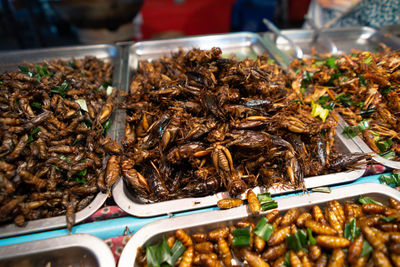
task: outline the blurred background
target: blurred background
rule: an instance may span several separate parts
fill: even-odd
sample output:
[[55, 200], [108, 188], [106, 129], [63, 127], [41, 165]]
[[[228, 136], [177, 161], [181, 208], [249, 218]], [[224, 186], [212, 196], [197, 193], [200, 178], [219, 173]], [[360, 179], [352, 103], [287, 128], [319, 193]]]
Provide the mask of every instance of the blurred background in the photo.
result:
[[310, 2], [310, 0], [51, 0], [1, 0], [0, 7], [0, 50], [9, 50], [48, 47], [83, 44], [112, 43], [117, 41], [158, 39], [184, 36], [243, 31], [259, 32], [266, 31], [266, 26], [262, 23], [262, 19], [266, 18], [272, 21], [280, 28], [296, 28], [301, 27]]

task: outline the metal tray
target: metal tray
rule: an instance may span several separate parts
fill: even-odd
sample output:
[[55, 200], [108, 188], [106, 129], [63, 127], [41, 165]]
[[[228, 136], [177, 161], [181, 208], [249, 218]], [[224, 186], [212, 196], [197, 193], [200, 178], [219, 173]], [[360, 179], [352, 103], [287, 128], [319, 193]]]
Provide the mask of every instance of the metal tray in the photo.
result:
[[[114, 186], [112, 192], [114, 200], [119, 207], [129, 214], [139, 217], [148, 217], [171, 213], [208, 207], [216, 205], [218, 200], [229, 197], [229, 192], [220, 192], [209, 196], [192, 198], [186, 198], [153, 203], [148, 203], [136, 197], [128, 190], [121, 177]], [[343, 172], [305, 178], [305, 185], [308, 189], [317, 187], [331, 185], [355, 181], [365, 173], [366, 165], [361, 165], [356, 169]], [[339, 124], [336, 131], [335, 146], [340, 152], [347, 153], [362, 152], [353, 141], [348, 139], [342, 135], [343, 129]], [[273, 195], [283, 194], [284, 193], [294, 192], [297, 190], [291, 189], [284, 189], [280, 186], [277, 186], [266, 189], [262, 187], [256, 187], [252, 190], [256, 193], [265, 192], [269, 192]], [[245, 194], [242, 194], [241, 198], [245, 199]]]
[[[311, 44], [313, 32], [312, 30], [283, 30], [282, 33], [294, 42], [294, 44], [302, 49], [305, 57], [311, 57], [311, 51], [313, 45], [317, 52], [323, 54], [327, 53], [336, 55], [351, 52], [352, 49], [361, 50], [375, 51], [379, 49], [379, 44], [382, 43], [394, 49], [400, 49], [400, 44], [399, 39], [386, 37], [375, 29], [368, 27], [352, 27], [348, 28], [340, 28], [328, 29], [320, 33], [319, 37], [315, 44]], [[290, 45], [288, 41], [281, 37], [277, 37], [275, 41], [276, 46], [282, 51], [294, 58], [294, 47]], [[266, 33], [272, 40], [275, 36], [271, 33]]]
[[[371, 153], [372, 155], [372, 159], [376, 162], [381, 164], [387, 167], [395, 169], [400, 169], [400, 161], [397, 161], [386, 159], [375, 153], [364, 141], [358, 134], [357, 136], [351, 139], [359, 148], [362, 152], [367, 153]], [[343, 128], [349, 125], [343, 120], [342, 120], [338, 123], [340, 123], [342, 128]]]
[[[135, 43], [131, 42], [122, 42], [117, 44], [121, 51], [122, 57], [122, 61], [124, 65], [124, 70], [121, 74], [122, 81], [121, 88], [128, 90], [130, 84], [130, 80], [134, 72], [137, 68], [139, 60], [151, 60], [170, 55], [174, 52], [178, 52], [180, 50], [178, 49], [189, 50], [193, 48], [210, 49], [213, 47], [221, 47], [224, 56], [234, 55], [239, 59], [250, 58], [254, 58], [263, 53], [268, 51], [264, 44], [264, 40], [257, 34], [248, 32], [236, 33], [220, 34], [178, 38], [161, 40], [144, 41]], [[275, 55], [268, 54], [272, 57]]]
[[[233, 225], [237, 222], [245, 218], [250, 214], [247, 209], [247, 205], [228, 210], [218, 210], [171, 218], [155, 221], [143, 227], [129, 240], [122, 253], [118, 265], [119, 267], [132, 266], [136, 266], [135, 261], [138, 248], [148, 245], [152, 245], [161, 239], [163, 235], [168, 235], [172, 234], [178, 229], [184, 229], [190, 234], [197, 232], [204, 232], [221, 227]], [[400, 193], [394, 189], [384, 185], [373, 183], [362, 183], [364, 184], [351, 185], [333, 189], [331, 194], [321, 193], [315, 193], [305, 194], [298, 196], [277, 199], [278, 205], [278, 210], [283, 213], [292, 208], [310, 208], [314, 205], [319, 205], [324, 206], [327, 202], [335, 199], [342, 203], [351, 200], [356, 200], [359, 195], [372, 197], [380, 202], [388, 204], [388, 197], [400, 200]], [[263, 215], [259, 215], [256, 219], [260, 218]]]
[[[112, 62], [114, 66], [113, 81], [113, 85], [118, 87], [120, 79], [119, 77], [121, 64], [119, 63], [117, 47], [110, 45], [92, 45], [88, 46], [76, 46], [55, 48], [14, 51], [4, 52], [0, 53], [0, 73], [7, 71], [16, 71], [17, 67], [25, 62], [38, 63], [44, 60], [58, 59], [59, 58], [68, 60], [74, 58], [78, 59], [87, 56], [95, 56], [106, 61]], [[66, 226], [66, 220], [65, 216], [57, 216], [57, 217], [28, 221], [25, 226], [19, 227], [12, 224], [4, 225], [0, 226], [0, 238], [36, 232], [64, 227]], [[101, 207], [107, 198], [107, 194], [99, 192], [90, 204], [82, 210], [76, 213], [76, 224], [86, 219]], [[114, 138], [115, 130], [117, 123], [113, 123], [107, 135]], [[112, 122], [115, 116], [113, 113]]]
[[73, 267], [86, 266], [106, 267], [115, 266], [115, 261], [111, 251], [105, 243], [100, 239], [94, 236], [87, 234], [76, 234], [59, 237], [29, 242], [21, 244], [6, 246], [2, 247], [0, 251], [0, 267], [13, 267], [54, 266], [69, 266]]

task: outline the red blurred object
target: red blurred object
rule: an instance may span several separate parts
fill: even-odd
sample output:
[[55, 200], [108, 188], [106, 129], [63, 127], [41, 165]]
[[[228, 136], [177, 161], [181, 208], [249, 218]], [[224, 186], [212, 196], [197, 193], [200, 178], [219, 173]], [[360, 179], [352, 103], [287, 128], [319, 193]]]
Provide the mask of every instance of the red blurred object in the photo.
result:
[[150, 39], [156, 36], [159, 36], [169, 32], [174, 32], [181, 35], [195, 35], [230, 32], [232, 6], [236, 0], [186, 0], [182, 1], [172, 0], [145, 0], [141, 12], [143, 19], [142, 29], [143, 39]]
[[304, 20], [304, 17], [308, 10], [309, 5], [311, 1], [312, 0], [290, 0], [289, 3], [289, 18], [290, 22], [300, 22]]

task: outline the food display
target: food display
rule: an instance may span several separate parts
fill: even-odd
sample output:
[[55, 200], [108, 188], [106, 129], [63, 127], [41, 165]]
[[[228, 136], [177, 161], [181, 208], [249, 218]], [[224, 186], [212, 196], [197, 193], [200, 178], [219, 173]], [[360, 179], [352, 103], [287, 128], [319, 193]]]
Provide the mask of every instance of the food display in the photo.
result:
[[400, 202], [389, 197], [387, 206], [369, 196], [360, 196], [357, 201], [346, 201], [341, 203], [336, 200], [329, 201], [324, 205], [312, 205], [309, 209], [299, 208], [292, 208], [282, 214], [276, 209], [265, 216], [254, 218], [246, 218], [237, 222], [233, 225], [227, 225], [207, 231], [202, 231], [191, 229], [186, 230], [180, 229], [158, 241], [154, 240], [153, 244], [138, 249], [136, 260], [136, 266], [240, 266], [244, 263], [250, 266], [361, 266], [400, 266], [400, 230], [398, 226], [400, 221]]
[[371, 149], [385, 159], [400, 161], [400, 123], [399, 119], [400, 109], [400, 51], [384, 47], [381, 51], [375, 53], [358, 51], [338, 57], [328, 57], [304, 59], [292, 62], [291, 67], [297, 74], [297, 80], [294, 84], [302, 101], [320, 106], [321, 109], [338, 111], [349, 125], [343, 131], [350, 138], [359, 135]]
[[123, 142], [124, 154], [121, 165], [124, 182], [132, 192], [149, 201], [161, 201], [178, 198], [209, 195], [221, 191], [227, 191], [232, 195], [238, 195], [257, 185], [268, 187], [273, 184], [281, 184], [290, 188], [304, 188], [304, 177], [308, 177], [341, 171], [365, 158], [363, 154], [342, 154], [337, 151], [334, 144], [335, 132], [337, 124], [333, 117], [322, 114], [318, 117], [312, 115], [312, 106], [298, 102], [296, 92], [290, 88], [291, 78], [264, 54], [255, 59], [240, 60], [223, 58], [219, 47], [208, 50], [193, 49], [187, 52], [180, 52], [151, 61], [140, 61], [136, 74], [130, 86], [129, 95], [121, 105], [127, 111], [125, 133]]
[[[107, 192], [118, 177], [119, 173], [119, 155], [121, 148], [117, 143], [105, 136], [111, 124], [110, 116], [116, 106], [117, 89], [110, 86], [112, 80], [113, 68], [112, 64], [93, 57], [81, 59], [44, 61], [38, 64], [25, 64], [19, 67], [19, 71], [3, 73], [0, 77], [0, 134], [1, 138], [0, 153], [0, 220], [2, 224], [13, 222], [22, 227], [26, 221], [65, 215], [69, 231], [75, 220], [75, 213], [88, 206], [99, 191]], [[111, 155], [107, 164], [107, 157], [110, 153]]]

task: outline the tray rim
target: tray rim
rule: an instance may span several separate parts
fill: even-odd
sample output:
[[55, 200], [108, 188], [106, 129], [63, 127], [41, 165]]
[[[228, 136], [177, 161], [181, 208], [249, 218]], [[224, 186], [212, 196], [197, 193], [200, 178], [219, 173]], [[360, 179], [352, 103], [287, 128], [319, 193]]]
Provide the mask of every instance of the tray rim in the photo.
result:
[[[247, 204], [239, 207], [227, 210], [216, 210], [170, 218], [167, 218], [151, 222], [137, 231], [133, 237], [129, 240], [121, 254], [117, 267], [134, 266], [137, 249], [154, 236], [167, 231], [173, 231], [181, 228], [185, 229], [213, 223], [220, 223], [232, 220], [240, 219], [251, 215], [247, 208]], [[360, 183], [362, 184], [349, 185], [333, 189], [330, 194], [315, 192], [308, 194], [299, 195], [276, 199], [278, 206], [277, 210], [284, 211], [293, 208], [297, 208], [312, 205], [316, 205], [336, 199], [351, 198], [359, 195], [375, 193], [400, 200], [400, 195], [398, 191], [385, 185], [373, 183]], [[269, 210], [260, 214], [262, 215], [266, 214], [273, 210]]]
[[6, 246], [1, 247], [0, 254], [0, 261], [10, 259], [16, 257], [45, 252], [72, 247], [79, 247], [88, 250], [93, 253], [98, 262], [100, 267], [104, 267], [115, 266], [115, 260], [110, 249], [103, 240], [95, 236], [88, 234], [81, 233], [79, 234], [74, 234], [44, 239]]

